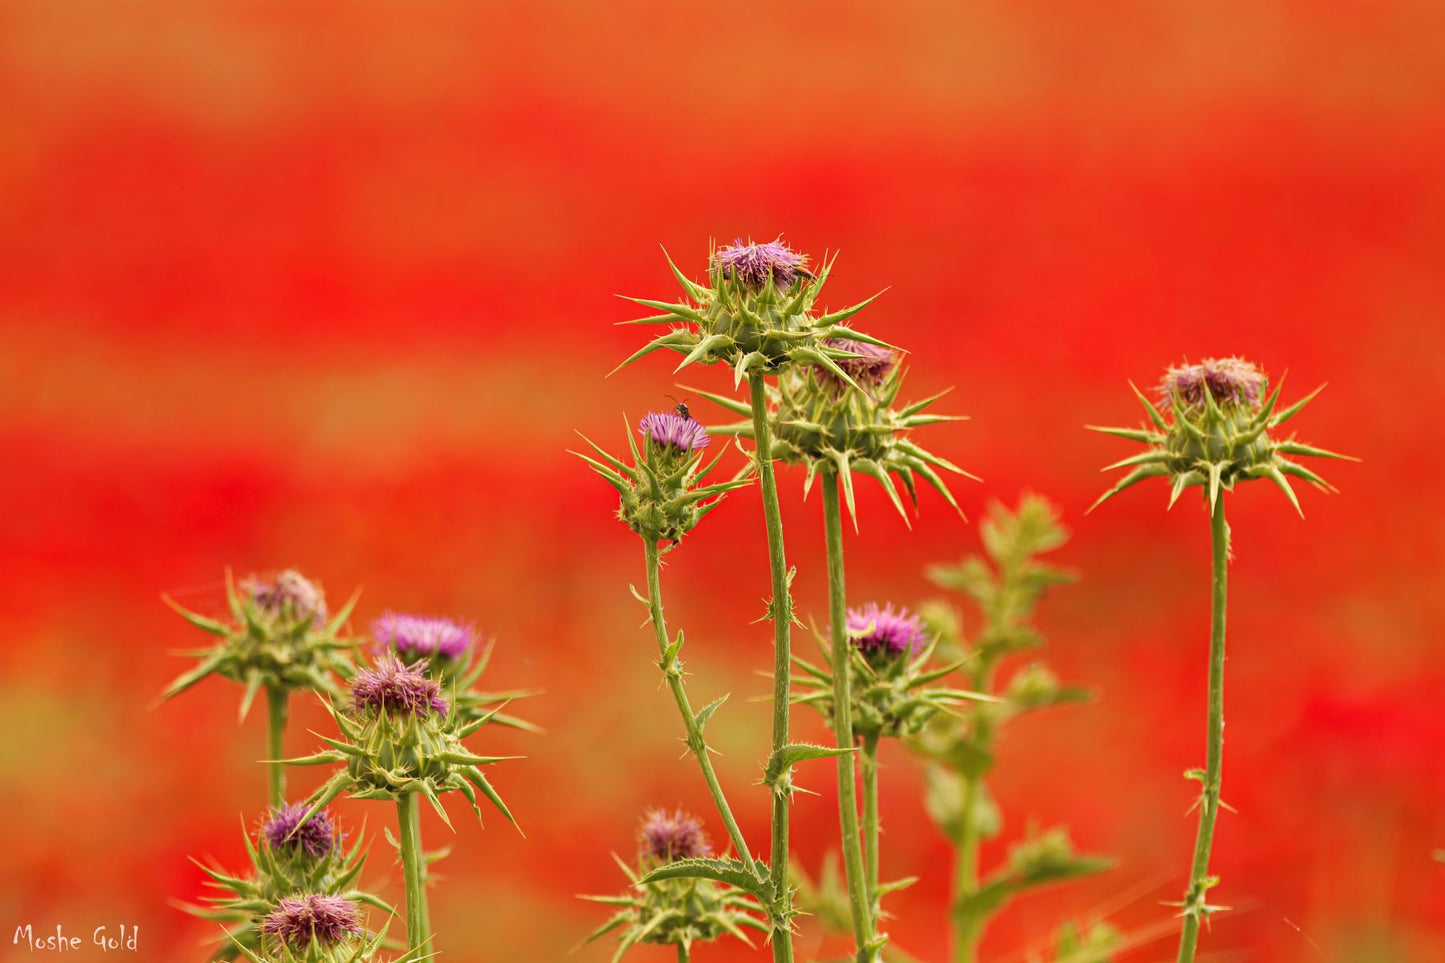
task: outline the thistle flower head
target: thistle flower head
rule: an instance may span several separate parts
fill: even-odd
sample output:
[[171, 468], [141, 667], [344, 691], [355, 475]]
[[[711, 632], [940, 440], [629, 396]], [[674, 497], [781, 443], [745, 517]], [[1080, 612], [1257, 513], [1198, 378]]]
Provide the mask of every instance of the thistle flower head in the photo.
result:
[[390, 714], [422, 719], [433, 713], [444, 717], [448, 710], [448, 702], [440, 696], [440, 684], [425, 674], [426, 661], [420, 661], [407, 665], [393, 654], [387, 653], [372, 667], [359, 670], [351, 683], [350, 691], [352, 706], [359, 710], [376, 714]]
[[372, 622], [371, 631], [377, 644], [395, 653], [401, 660], [409, 663], [421, 659], [437, 658], [454, 661], [462, 660], [478, 639], [474, 628], [448, 618], [387, 612]]
[[648, 412], [639, 422], [639, 433], [647, 440], [649, 450], [660, 448], [671, 454], [686, 456], [709, 446], [710, 438], [705, 428], [700, 422], [675, 412]]
[[680, 809], [671, 812], [661, 809], [650, 809], [644, 815], [639, 828], [638, 837], [641, 855], [662, 864], [666, 864], [678, 859], [705, 857], [711, 855], [710, 842], [698, 818]]
[[294, 803], [271, 809], [267, 820], [262, 827], [261, 835], [274, 853], [300, 854], [312, 860], [319, 860], [333, 853], [338, 845], [339, 837], [328, 810], [321, 810], [303, 823], [302, 820], [310, 807], [302, 803]]
[[891, 604], [881, 608], [875, 603], [869, 603], [859, 608], [848, 609], [847, 632], [850, 642], [866, 656], [878, 655], [892, 657], [915, 654], [924, 647], [926, 639], [921, 619], [904, 608], [896, 611]]
[[800, 274], [806, 274], [808, 256], [792, 250], [779, 238], [774, 241], [760, 244], [744, 244], [741, 239], [736, 239], [733, 245], [721, 247], [715, 251], [712, 258], [714, 270], [722, 277], [735, 281], [752, 290], [759, 290], [765, 286], [770, 278], [780, 291], [790, 289]]
[[[834, 337], [823, 339], [820, 343], [823, 348], [838, 352], [848, 352], [852, 357], [835, 355], [833, 361], [858, 385], [868, 391], [882, 384], [897, 365], [897, 353], [888, 348], [866, 342]], [[835, 390], [846, 390], [848, 386], [829, 369], [820, 365], [813, 368], [817, 377], [834, 386]]]
[[328, 613], [323, 591], [319, 585], [309, 580], [296, 570], [288, 569], [269, 579], [252, 576], [242, 584], [249, 591], [252, 601], [260, 611], [274, 618], [289, 616], [294, 621], [320, 623], [325, 621]]
[[294, 950], [304, 950], [314, 945], [323, 948], [329, 947], [362, 933], [359, 909], [356, 903], [341, 896], [314, 894], [302, 897], [282, 899], [275, 910], [265, 917], [261, 925], [262, 936], [272, 937]]
[[1256, 409], [1262, 401], [1267, 382], [1266, 375], [1252, 363], [1237, 357], [1219, 359], [1206, 359], [1200, 363], [1175, 366], [1167, 370], [1160, 383], [1160, 390], [1166, 399], [1177, 399], [1184, 408], [1204, 408], [1207, 404], [1205, 397], [1206, 391], [1219, 406], [1245, 406]]
[[1297, 414], [1319, 391], [1278, 412], [1279, 386], [1268, 392], [1268, 377], [1255, 365], [1236, 356], [1169, 368], [1160, 385], [1169, 418], [1136, 388], [1135, 393], [1146, 410], [1150, 423], [1141, 429], [1105, 427], [1094, 430], [1144, 443], [1148, 450], [1107, 467], [1133, 470], [1098, 499], [1090, 510], [1132, 485], [1150, 477], [1165, 477], [1171, 481], [1170, 507], [1188, 487], [1202, 486], [1211, 512], [1217, 506], [1220, 492], [1232, 490], [1237, 481], [1268, 477], [1285, 495], [1293, 507], [1302, 514], [1301, 506], [1287, 476], [1297, 477], [1327, 491], [1333, 488], [1314, 471], [1284, 456], [1303, 455], [1331, 458], [1349, 458], [1293, 440], [1277, 441], [1269, 433]]

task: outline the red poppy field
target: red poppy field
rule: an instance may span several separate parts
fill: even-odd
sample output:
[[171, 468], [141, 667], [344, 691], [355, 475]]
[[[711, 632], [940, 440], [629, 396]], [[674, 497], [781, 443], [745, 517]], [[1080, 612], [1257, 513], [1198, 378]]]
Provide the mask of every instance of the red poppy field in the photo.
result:
[[[1119, 961], [1172, 960], [1196, 817], [1184, 770], [1203, 764], [1210, 579], [1210, 516], [1193, 493], [1168, 510], [1168, 484], [1143, 483], [1085, 515], [1113, 478], [1098, 470], [1138, 449], [1083, 427], [1142, 422], [1129, 382], [1151, 389], [1171, 364], [1239, 354], [1284, 382], [1282, 404], [1329, 385], [1289, 426], [1303, 440], [1362, 460], [1315, 464], [1339, 493], [1298, 485], [1303, 519], [1267, 480], [1226, 494], [1232, 527], [1223, 801], [1212, 867], [1221, 878], [1200, 961], [1426, 963], [1445, 958], [1445, 711], [1445, 513], [1441, 513], [1445, 396], [1445, 17], [1434, 3], [787, 4], [699, 8], [659, 3], [63, 3], [23, 0], [0, 6], [0, 439], [9, 467], [0, 477], [1, 746], [0, 959], [45, 959], [13, 941], [19, 927], [81, 936], [75, 959], [201, 960], [216, 927], [176, 908], [204, 891], [194, 858], [238, 870], [266, 799], [264, 711], [237, 722], [241, 688], [217, 678], [155, 706], [204, 637], [161, 601], [222, 616], [225, 574], [298, 568], [323, 584], [333, 610], [359, 588], [355, 633], [386, 610], [454, 615], [495, 641], [489, 686], [545, 690], [512, 706], [546, 733], [485, 729], [468, 743], [486, 755], [523, 755], [487, 770], [521, 826], [450, 804], [455, 833], [426, 811], [423, 836], [452, 853], [437, 865], [431, 917], [445, 960], [602, 962], [611, 944], [570, 951], [607, 913], [575, 895], [620, 892], [641, 812], [652, 805], [692, 809], [724, 840], [657, 665], [657, 648], [628, 586], [646, 586], [640, 541], [616, 520], [617, 495], [572, 454], [585, 436], [619, 453], [640, 416], [683, 400], [705, 425], [736, 420], [700, 393], [746, 396], [720, 367], [671, 372], [679, 357], [663, 351], [607, 376], [657, 330], [617, 325], [647, 311], [614, 296], [677, 297], [663, 248], [690, 279], [705, 280], [711, 245], [775, 239], [834, 265], [822, 305], [835, 309], [887, 290], [851, 323], [908, 351], [906, 398], [952, 389], [935, 407], [969, 419], [917, 428], [917, 440], [983, 480], [950, 479], [967, 522], [925, 486], [909, 527], [870, 479], [858, 481], [859, 531], [845, 530], [850, 600], [913, 606], [940, 595], [924, 569], [978, 552], [987, 507], [1034, 491], [1056, 502], [1072, 538], [1053, 558], [1080, 577], [1043, 601], [1039, 660], [1094, 697], [1011, 725], [992, 782], [1005, 830], [981, 850], [986, 869], [1029, 827], [1067, 826], [1078, 849], [1114, 859], [1112, 871], [1018, 899], [988, 929], [982, 960], [1028, 963], [1062, 921], [1106, 919], [1133, 940]], [[665, 561], [668, 619], [685, 633], [693, 703], [732, 693], [707, 732], [744, 835], [766, 841], [771, 638], [763, 507], [756, 486], [734, 492]], [[921, 877], [885, 903], [892, 942], [917, 960], [947, 960], [951, 849], [924, 810], [922, 764], [895, 743], [882, 747], [882, 877]], [[829, 620], [822, 503], [797, 467], [778, 467], [802, 656]], [[833, 764], [819, 760], [799, 766], [792, 852], [811, 874], [839, 844]], [[399, 904], [402, 873], [383, 834], [396, 812], [373, 801], [341, 800], [340, 821], [374, 843], [364, 880]], [[334, 729], [319, 701], [297, 699], [285, 749], [307, 755]], [[845, 959], [850, 944], [802, 919], [798, 959]], [[694, 950], [701, 963], [772, 958], [728, 939]], [[91, 933], [138, 926], [139, 950], [100, 950]], [[817, 712], [795, 709], [800, 737], [832, 740]], [[326, 772], [297, 769], [293, 789], [310, 792]], [[627, 959], [673, 960], [668, 947], [641, 946]], [[730, 474], [746, 457], [717, 443]]]

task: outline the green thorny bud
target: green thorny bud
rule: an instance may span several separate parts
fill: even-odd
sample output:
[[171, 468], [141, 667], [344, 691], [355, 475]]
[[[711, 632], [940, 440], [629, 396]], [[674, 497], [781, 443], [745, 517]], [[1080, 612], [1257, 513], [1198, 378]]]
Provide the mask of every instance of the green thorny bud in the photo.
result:
[[[808, 489], [819, 472], [838, 474], [847, 508], [857, 528], [853, 472], [870, 476], [880, 484], [906, 522], [909, 518], [892, 476], [896, 475], [916, 509], [917, 497], [915, 473], [935, 488], [956, 511], [962, 511], [939, 473], [939, 468], [977, 481], [976, 477], [916, 444], [909, 433], [919, 426], [965, 419], [924, 412], [946, 392], [895, 408], [904, 373], [888, 349], [873, 348], [871, 338], [865, 346], [841, 359], [844, 369], [863, 386], [852, 390], [829, 369], [818, 364], [789, 370], [767, 389], [770, 409], [768, 420], [773, 427], [773, 455], [785, 463], [806, 465]], [[755, 432], [748, 405], [707, 391], [698, 393], [746, 420], [714, 429], [716, 433], [752, 438]]]
[[638, 432], [644, 439], [640, 448], [630, 429], [627, 434], [633, 464], [628, 465], [582, 435], [599, 457], [574, 452], [591, 466], [593, 470], [618, 491], [621, 501], [617, 517], [646, 541], [677, 543], [720, 503], [721, 496], [749, 483], [751, 465], [729, 481], [702, 484], [721, 458], [723, 453], [704, 465], [702, 451], [709, 443], [707, 430], [688, 416], [667, 412], [653, 412], [641, 419]]
[[1293, 436], [1278, 442], [1268, 434], [1302, 410], [1324, 386], [1283, 410], [1276, 410], [1282, 383], [1269, 393], [1267, 376], [1253, 364], [1235, 357], [1170, 368], [1161, 381], [1160, 392], [1169, 418], [1135, 386], [1131, 386], [1145, 408], [1151, 424], [1139, 429], [1095, 427], [1091, 429], [1146, 444], [1150, 450], [1107, 466], [1104, 470], [1129, 467], [1134, 469], [1096, 501], [1092, 509], [1132, 485], [1151, 477], [1168, 477], [1172, 484], [1170, 507], [1188, 486], [1203, 486], [1212, 512], [1221, 491], [1231, 490], [1237, 481], [1267, 477], [1279, 487], [1297, 512], [1304, 514], [1287, 476], [1297, 477], [1329, 492], [1335, 489], [1315, 472], [1283, 456], [1292, 455], [1357, 460], [1296, 441]]
[[460, 791], [481, 820], [478, 791], [516, 827], [516, 821], [480, 768], [518, 756], [475, 756], [461, 742], [491, 721], [491, 713], [471, 720], [456, 712], [440, 694], [440, 684], [425, 674], [422, 660], [407, 667], [390, 654], [381, 657], [373, 668], [360, 669], [353, 680], [346, 709], [327, 699], [326, 706], [344, 738], [320, 737], [331, 749], [306, 757], [283, 760], [290, 765], [345, 764], [307, 800], [308, 810], [301, 820], [301, 825], [345, 792], [358, 799], [394, 799], [409, 794], [423, 795], [450, 828], [451, 822], [439, 799], [441, 792]]
[[852, 356], [848, 350], [823, 342], [834, 339], [886, 346], [881, 342], [842, 325], [879, 295], [844, 309], [815, 316], [814, 306], [834, 263], [830, 258], [816, 276], [805, 269], [809, 259], [778, 241], [762, 244], [737, 244], [712, 251], [708, 286], [692, 282], [668, 259], [669, 265], [687, 298], [675, 303], [629, 297], [631, 301], [663, 313], [624, 323], [672, 325], [670, 329], [623, 362], [618, 369], [658, 350], [669, 349], [684, 356], [676, 371], [693, 363], [726, 364], [733, 369], [735, 387], [753, 370], [775, 374], [794, 365], [819, 365], [849, 385], [857, 385], [838, 363]]
[[[937, 645], [937, 636], [925, 635], [916, 617], [871, 605], [848, 613], [850, 691], [852, 698], [851, 719], [854, 738], [865, 740], [916, 735], [937, 712], [961, 718], [958, 707], [968, 702], [993, 701], [991, 697], [964, 690], [933, 685], [961, 668], [963, 660], [931, 669], [928, 665]], [[838, 663], [827, 638], [820, 634], [817, 639], [825, 659], [825, 666], [817, 666], [795, 655], [792, 662], [803, 672], [792, 700], [795, 704], [810, 704], [822, 713], [831, 728], [833, 721], [833, 674]]]
[[222, 640], [211, 648], [184, 653], [201, 659], [200, 663], [171, 682], [161, 694], [161, 700], [168, 700], [213, 674], [246, 686], [239, 712], [244, 719], [259, 689], [283, 692], [312, 690], [335, 697], [339, 692], [336, 676], [348, 677], [352, 669], [349, 654], [355, 641], [338, 637], [358, 598], [355, 594], [338, 613], [328, 619], [325, 604], [319, 588], [291, 569], [268, 581], [254, 577], [244, 580], [238, 589], [228, 570], [226, 574], [226, 592], [231, 622], [223, 622], [187, 610], [167, 597], [165, 601], [189, 622]]
[[618, 930], [620, 941], [612, 961], [620, 960], [632, 946], [642, 943], [676, 945], [688, 956], [694, 943], [710, 942], [729, 934], [752, 946], [745, 928], [766, 934], [772, 929], [760, 914], [765, 911], [751, 891], [759, 882], [748, 876], [745, 889], [721, 879], [738, 868], [735, 860], [713, 859], [699, 820], [685, 813], [654, 810], [645, 815], [639, 834], [639, 849], [635, 868], [613, 855], [630, 884], [630, 892], [619, 895], [586, 896], [582, 898], [618, 908], [611, 918], [582, 941], [582, 946]]
[[326, 811], [319, 812], [293, 837], [289, 834], [307, 808], [298, 803], [272, 811], [253, 839], [250, 833], [242, 833], [252, 869], [244, 875], [234, 876], [195, 860], [216, 892], [203, 897], [208, 906], [181, 905], [191, 915], [221, 923], [225, 928], [211, 961], [234, 960], [247, 953], [263, 953], [261, 926], [264, 918], [278, 909], [281, 899], [311, 894], [333, 895], [377, 908], [390, 916], [396, 911], [379, 897], [355, 887], [366, 858], [363, 843], [359, 840], [348, 850]]

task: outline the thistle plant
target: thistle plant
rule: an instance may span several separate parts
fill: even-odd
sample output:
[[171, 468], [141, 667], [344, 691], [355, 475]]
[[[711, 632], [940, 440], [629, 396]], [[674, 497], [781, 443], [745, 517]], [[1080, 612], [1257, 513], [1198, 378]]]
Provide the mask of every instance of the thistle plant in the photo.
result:
[[[383, 940], [383, 935], [367, 936], [361, 922], [359, 905], [346, 897], [322, 894], [309, 894], [283, 900], [261, 921], [262, 949], [258, 952], [248, 948], [241, 951], [252, 963], [360, 963], [365, 960], [380, 963], [377, 954]], [[412, 950], [393, 963], [414, 963], [423, 957]]]
[[[858, 898], [875, 929], [882, 918], [881, 897], [910, 885], [917, 877], [881, 884], [879, 874], [880, 817], [879, 812], [878, 747], [883, 738], [905, 738], [916, 734], [939, 712], [955, 716], [960, 705], [988, 698], [971, 692], [932, 685], [955, 672], [963, 662], [928, 668], [937, 640], [926, 632], [920, 618], [904, 610], [872, 603], [848, 611], [844, 628], [846, 643], [841, 649], [822, 637], [818, 640], [826, 658], [822, 667], [796, 656], [794, 662], [803, 673], [793, 701], [813, 705], [836, 730], [840, 718], [850, 720], [849, 744], [861, 743], [863, 798], [859, 873], [843, 878], [848, 890], [847, 917], [858, 937]], [[845, 692], [852, 701], [848, 713], [838, 713], [836, 699]], [[868, 959], [881, 947], [884, 937], [874, 936]], [[846, 867], [849, 857], [845, 835], [844, 859]], [[837, 680], [840, 673], [849, 677], [841, 686]]]
[[1165, 374], [1158, 390], [1168, 415], [1134, 387], [1150, 421], [1143, 428], [1098, 428], [1094, 430], [1144, 443], [1148, 450], [1104, 469], [1132, 467], [1131, 472], [1099, 498], [1094, 507], [1136, 483], [1154, 477], [1170, 479], [1170, 508], [1188, 487], [1201, 486], [1211, 519], [1212, 555], [1212, 596], [1205, 768], [1187, 770], [1186, 778], [1200, 782], [1199, 820], [1187, 889], [1180, 905], [1183, 922], [1177, 961], [1188, 963], [1194, 959], [1201, 924], [1222, 907], [1208, 903], [1206, 893], [1220, 882], [1208, 869], [1218, 811], [1222, 804], [1220, 795], [1223, 739], [1223, 680], [1227, 602], [1227, 566], [1231, 551], [1231, 536], [1221, 495], [1239, 482], [1266, 477], [1277, 485], [1297, 512], [1304, 514], [1288, 477], [1301, 479], [1327, 491], [1334, 490], [1321, 476], [1285, 456], [1347, 457], [1287, 438], [1281, 442], [1270, 435], [1310, 403], [1320, 389], [1282, 410], [1277, 410], [1281, 385], [1269, 392], [1267, 375], [1252, 363], [1233, 357], [1171, 367]]
[[[929, 760], [927, 803], [930, 814], [954, 846], [954, 892], [951, 910], [955, 963], [975, 963], [979, 943], [991, 919], [1009, 899], [1039, 885], [1099, 872], [1109, 867], [1109, 861], [1075, 854], [1064, 830], [1033, 833], [1011, 848], [1007, 863], [984, 876], [979, 863], [979, 843], [1000, 833], [1003, 819], [988, 789], [988, 777], [996, 764], [1000, 734], [1007, 721], [1023, 714], [1088, 698], [1086, 691], [1061, 686], [1051, 671], [1036, 662], [1015, 670], [1000, 684], [1000, 667], [1012, 656], [1041, 646], [1044, 640], [1032, 624], [1036, 608], [1051, 588], [1074, 580], [1071, 575], [1038, 559], [1063, 545], [1068, 536], [1052, 505], [1038, 496], [1025, 496], [1016, 511], [994, 503], [979, 528], [986, 556], [970, 556], [955, 566], [937, 566], [928, 573], [935, 585], [964, 593], [979, 610], [981, 626], [966, 639], [961, 618], [947, 603], [933, 602], [923, 609], [924, 620], [968, 690], [994, 697], [964, 717], [935, 712], [909, 739], [910, 746]], [[1065, 933], [1060, 936], [1061, 947], [1096, 945], [1102, 955], [1057, 957], [1085, 961], [1107, 958], [1102, 953], [1110, 943], [1103, 930], [1091, 934], [1084, 945]]]
[[762, 497], [769, 554], [772, 595], [767, 614], [774, 628], [772, 753], [764, 774], [773, 793], [769, 877], [766, 888], [775, 961], [790, 961], [793, 956], [792, 923], [793, 903], [788, 876], [792, 766], [818, 749], [790, 744], [791, 628], [793, 617], [790, 583], [776, 483], [766, 386], [767, 375], [778, 376], [799, 365], [818, 365], [851, 388], [858, 384], [838, 363], [854, 353], [826, 343], [829, 339], [888, 346], [843, 325], [872, 299], [835, 312], [819, 314], [813, 309], [831, 271], [831, 260], [816, 274], [809, 270], [809, 258], [778, 240], [764, 244], [738, 243], [712, 251], [707, 286], [689, 279], [668, 259], [685, 297], [679, 302], [631, 299], [660, 313], [630, 323], [668, 325], [670, 329], [630, 356], [619, 368], [664, 348], [683, 355], [677, 370], [694, 363], [725, 364], [732, 368], [735, 388], [747, 377], [755, 443], [754, 460]]
[[321, 738], [330, 748], [311, 756], [286, 760], [291, 765], [345, 764], [312, 794], [294, 832], [300, 832], [316, 814], [345, 792], [353, 798], [393, 800], [396, 804], [399, 832], [398, 844], [405, 878], [408, 949], [415, 952], [429, 947], [430, 927], [427, 910], [425, 858], [421, 845], [417, 796], [425, 797], [448, 826], [452, 824], [439, 798], [443, 792], [460, 791], [480, 820], [479, 792], [514, 825], [516, 821], [480, 768], [513, 757], [481, 756], [471, 753], [461, 742], [491, 720], [487, 715], [465, 720], [443, 696], [440, 682], [428, 674], [428, 659], [405, 664], [391, 651], [353, 675], [344, 709], [327, 700], [327, 707], [343, 738]]
[[[893, 477], [898, 477], [916, 507], [916, 473], [934, 487], [956, 511], [959, 506], [936, 469], [967, 475], [963, 470], [918, 445], [910, 436], [913, 428], [957, 418], [923, 413], [941, 394], [901, 408], [894, 408], [904, 375], [894, 350], [869, 337], [858, 341], [828, 338], [824, 346], [831, 350], [854, 348], [832, 365], [813, 365], [790, 369], [779, 377], [777, 387], [766, 392], [766, 417], [717, 429], [753, 439], [759, 451], [769, 447], [782, 462], [806, 466], [805, 493], [817, 477], [822, 476], [833, 652], [847, 652], [847, 612], [840, 493], [857, 528], [853, 471], [876, 479], [902, 517], [909, 519]], [[876, 864], [876, 851], [869, 857], [860, 834], [853, 753], [859, 733], [852, 723], [851, 671], [832, 671], [831, 722], [837, 746], [840, 825], [854, 936], [860, 962], [875, 959], [887, 939], [878, 933], [879, 913], [876, 874], [870, 887], [865, 862]], [[873, 772], [876, 816], [876, 743], [863, 738], [864, 768]], [[725, 397], [703, 392], [711, 400], [736, 414], [753, 414], [754, 410]]]
[[[183, 608], [166, 596], [165, 601], [189, 622], [220, 640], [212, 647], [186, 653], [202, 661], [172, 681], [161, 694], [160, 701], [169, 700], [213, 674], [245, 686], [238, 714], [243, 721], [260, 689], [267, 692], [269, 759], [280, 760], [290, 694], [299, 691], [314, 691], [335, 696], [339, 691], [337, 677], [347, 678], [351, 671], [350, 652], [355, 643], [339, 636], [357, 599], [354, 595], [337, 615], [330, 617], [321, 587], [292, 569], [271, 578], [248, 577], [238, 589], [228, 570], [226, 574], [226, 594], [231, 622], [220, 621]], [[285, 794], [284, 769], [275, 761], [269, 766], [271, 806], [282, 806]]]
[[752, 946], [745, 928], [768, 934], [771, 928], [759, 914], [763, 910], [751, 893], [730, 884], [691, 873], [672, 875], [671, 867], [693, 865], [713, 859], [712, 847], [699, 819], [679, 809], [672, 812], [655, 808], [644, 815], [638, 830], [638, 849], [635, 867], [616, 859], [629, 882], [629, 892], [615, 896], [587, 896], [583, 898], [619, 908], [616, 913], [583, 941], [584, 945], [620, 929], [620, 941], [612, 961], [620, 960], [632, 946], [642, 943], [674, 945], [680, 963], [690, 960], [693, 945], [731, 935]]
[[251, 871], [239, 877], [199, 863], [215, 893], [205, 898], [207, 906], [186, 906], [187, 911], [201, 918], [218, 921], [227, 927], [211, 960], [234, 960], [247, 952], [262, 953], [263, 921], [287, 899], [315, 893], [375, 907], [390, 915], [395, 911], [378, 897], [355, 886], [366, 860], [360, 841], [348, 849], [328, 810], [321, 810], [303, 825], [301, 821], [308, 808], [300, 803], [270, 810], [253, 839], [250, 833], [243, 835]]

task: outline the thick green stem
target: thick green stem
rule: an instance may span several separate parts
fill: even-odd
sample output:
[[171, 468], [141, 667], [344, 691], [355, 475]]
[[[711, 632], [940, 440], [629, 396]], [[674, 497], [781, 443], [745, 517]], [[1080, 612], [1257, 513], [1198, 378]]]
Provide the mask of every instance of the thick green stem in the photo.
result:
[[[775, 648], [772, 741], [772, 751], [777, 752], [788, 744], [791, 685], [791, 639], [792, 605], [781, 518], [771, 447], [771, 429], [767, 414], [764, 373], [756, 369], [749, 373], [750, 397], [758, 471], [768, 543], [772, 593], [770, 616], [773, 623]], [[789, 963], [793, 960], [792, 901], [788, 880], [791, 773], [783, 773], [773, 795], [771, 829], [770, 874], [773, 903], [771, 915], [774, 925], [772, 939], [774, 963]]]
[[408, 951], [423, 949], [429, 941], [430, 933], [425, 886], [425, 858], [421, 847], [417, 801], [415, 794], [402, 794], [397, 797], [400, 854], [402, 859], [404, 876]]
[[878, 808], [878, 736], [868, 736], [862, 742], [862, 764], [864, 795], [863, 837], [866, 885], [869, 906], [876, 922], [881, 913], [881, 901], [879, 893], [879, 849], [881, 829]]
[[285, 779], [284, 766], [280, 761], [283, 757], [283, 735], [287, 722], [289, 693], [286, 689], [278, 687], [267, 687], [268, 705], [268, 737], [269, 769], [269, 785], [271, 806], [278, 809], [285, 805]]
[[[660, 580], [659, 552], [656, 543], [644, 538], [649, 608], [662, 661], [661, 666], [687, 730], [687, 744], [698, 762], [718, 813], [723, 822], [738, 858], [751, 873], [754, 869], [754, 861], [728, 804], [713, 766], [703, 732], [683, 686], [681, 665], [675, 652], [669, 657], [670, 644], [664, 616]], [[686, 953], [685, 948], [679, 943], [679, 953]]]
[[1225, 518], [1224, 498], [1217, 498], [1212, 514], [1212, 595], [1206, 764], [1200, 800], [1200, 816], [1188, 887], [1185, 895], [1183, 928], [1177, 959], [1179, 963], [1190, 963], [1194, 960], [1201, 920], [1209, 911], [1206, 905], [1206, 893], [1211, 883], [1208, 867], [1214, 831], [1220, 803], [1223, 737], [1223, 684], [1227, 598], [1227, 569], [1229, 545], [1229, 528]]
[[690, 951], [687, 945], [681, 943], [677, 945], [677, 957], [678, 963], [689, 963], [690, 959]]
[[[824, 474], [822, 483], [828, 570], [831, 657], [833, 680], [833, 726], [837, 748], [852, 750], [855, 746], [851, 715], [850, 658], [851, 643], [847, 634], [847, 608], [838, 475], [832, 471]], [[850, 751], [837, 757], [838, 795], [843, 858], [858, 960], [862, 963], [872, 958], [869, 949], [873, 942], [875, 924], [865, 871], [859, 825], [854, 753]]]

